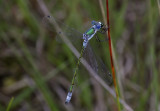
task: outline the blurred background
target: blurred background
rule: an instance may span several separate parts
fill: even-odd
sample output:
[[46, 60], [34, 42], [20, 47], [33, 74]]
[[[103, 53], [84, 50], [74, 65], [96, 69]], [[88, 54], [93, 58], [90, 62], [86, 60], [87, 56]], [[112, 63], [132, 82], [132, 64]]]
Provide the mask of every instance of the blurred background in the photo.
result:
[[[103, 10], [106, 15], [105, 0], [23, 0], [4, 0], [0, 2], [0, 53], [0, 111], [5, 111], [12, 97], [15, 97], [11, 106], [11, 111], [118, 111], [116, 100], [111, 93], [99, 84], [99, 81], [95, 80], [82, 65], [79, 68], [76, 86], [72, 98], [71, 103], [67, 105], [64, 104], [65, 100], [73, 75], [74, 69], [76, 65], [77, 59], [66, 44], [56, 42], [56, 34], [45, 27], [42, 21], [43, 17], [50, 14], [69, 26], [83, 33], [90, 25], [90, 20], [97, 20], [105, 23], [103, 15]], [[122, 0], [109, 0], [110, 29], [114, 56], [114, 64], [116, 71], [120, 95], [121, 97], [132, 110], [139, 111], [160, 111], [160, 86], [159, 88], [160, 80], [160, 23], [159, 19], [160, 9], [158, 8], [160, 5], [158, 0], [136, 0], [132, 1]], [[98, 55], [102, 59], [109, 71], [111, 71], [109, 50], [108, 47], [108, 41], [102, 42], [98, 46], [96, 40], [92, 40], [94, 43], [93, 47]], [[127, 111], [124, 105], [122, 105], [123, 111]], [[114, 85], [109, 86], [114, 90]]]

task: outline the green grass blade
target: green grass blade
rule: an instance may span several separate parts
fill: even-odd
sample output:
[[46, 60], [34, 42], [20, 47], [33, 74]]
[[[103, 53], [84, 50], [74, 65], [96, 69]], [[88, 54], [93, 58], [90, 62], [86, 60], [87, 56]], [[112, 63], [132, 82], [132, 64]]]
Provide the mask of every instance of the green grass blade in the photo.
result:
[[7, 107], [6, 111], [10, 111], [11, 106], [14, 99], [14, 97], [12, 97]]

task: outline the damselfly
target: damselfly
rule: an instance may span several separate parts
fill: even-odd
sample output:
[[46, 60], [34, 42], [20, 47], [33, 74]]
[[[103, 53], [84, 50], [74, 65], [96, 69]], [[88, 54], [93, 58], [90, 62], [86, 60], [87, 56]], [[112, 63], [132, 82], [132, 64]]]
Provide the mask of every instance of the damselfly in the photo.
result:
[[[76, 65], [76, 68], [73, 76], [72, 83], [69, 89], [69, 91], [67, 95], [65, 103], [69, 103], [71, 99], [74, 86], [76, 77], [77, 75], [77, 71], [80, 64], [80, 61], [83, 55], [85, 55], [85, 59], [98, 75], [99, 75], [109, 84], [113, 83], [112, 82], [112, 77], [111, 73], [107, 70], [100, 58], [97, 58], [92, 50], [91, 46], [89, 45], [89, 41], [98, 33], [104, 33], [106, 32], [108, 28], [100, 22], [94, 21], [91, 22], [91, 27], [84, 33], [83, 34], [76, 30], [67, 26], [54, 18], [55, 17], [49, 16], [45, 16], [43, 19], [43, 23], [52, 31], [57, 33], [57, 35], [62, 34], [62, 33], [72, 40], [79, 39], [83, 40], [80, 56], [79, 55], [78, 61]], [[61, 32], [57, 32], [55, 29], [53, 23], [53, 21], [57, 21], [55, 22], [61, 27], [63, 31]], [[74, 41], [73, 42], [74, 44]]]

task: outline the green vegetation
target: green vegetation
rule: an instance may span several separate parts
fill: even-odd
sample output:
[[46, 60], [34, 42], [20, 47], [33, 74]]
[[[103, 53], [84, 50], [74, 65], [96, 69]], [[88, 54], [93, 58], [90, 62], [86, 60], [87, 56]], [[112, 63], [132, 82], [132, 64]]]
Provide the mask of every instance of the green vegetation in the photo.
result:
[[[56, 34], [48, 30], [42, 23], [42, 18], [50, 12], [52, 16], [54, 16], [69, 26], [74, 28], [83, 33], [90, 25], [91, 20], [95, 20], [104, 21], [99, 3], [97, 0], [46, 0], [42, 2], [41, 0], [30, 1], [24, 0], [14, 0], [6, 1], [4, 0], [0, 2], [0, 54], [0, 81], [1, 85], [0, 90], [0, 111], [16, 111], [24, 109], [28, 111], [61, 111], [70, 110], [68, 111], [83, 110], [89, 111], [96, 110], [103, 111], [107, 110], [112, 111], [117, 111], [117, 105], [116, 100], [108, 90], [101, 85], [100, 81], [95, 80], [81, 64], [78, 73], [77, 83], [74, 89], [71, 104], [65, 105], [65, 100], [73, 75], [77, 59], [66, 44], [56, 42]], [[117, 1], [109, 0], [110, 22], [110, 28], [113, 48], [114, 52], [114, 60], [121, 99], [125, 101], [127, 105], [136, 111], [158, 111], [160, 102], [160, 90], [159, 86], [160, 82], [160, 34], [159, 11], [157, 1], [151, 0], [147, 2], [143, 0], [139, 1]], [[111, 72], [110, 60], [108, 42], [98, 43], [95, 38], [91, 42], [96, 53], [103, 61]], [[124, 109], [127, 107], [123, 104], [121, 104]], [[103, 4], [105, 8], [105, 0], [103, 0]], [[75, 48], [81, 49], [81, 46]], [[105, 40], [101, 36], [100, 39]], [[113, 86], [109, 86], [114, 90]], [[14, 97], [14, 100], [9, 98]]]
[[9, 111], [13, 102], [14, 98], [15, 97], [12, 97], [7, 107], [7, 110], [5, 111]]

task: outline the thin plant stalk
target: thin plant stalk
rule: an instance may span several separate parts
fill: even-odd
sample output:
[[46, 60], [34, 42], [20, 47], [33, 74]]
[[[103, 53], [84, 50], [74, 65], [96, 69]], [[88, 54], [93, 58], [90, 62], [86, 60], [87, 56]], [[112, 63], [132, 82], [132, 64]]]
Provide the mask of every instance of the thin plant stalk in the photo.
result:
[[102, 0], [99, 0], [99, 4], [101, 9], [103, 20], [106, 26], [106, 23], [107, 25], [105, 13], [103, 5]]
[[160, 1], [158, 0], [157, 1], [159, 12], [160, 15]]
[[6, 111], [10, 111], [10, 109], [14, 99], [14, 97], [12, 97], [7, 107]]
[[[118, 106], [118, 110], [121, 111], [121, 109], [119, 99], [118, 86], [117, 87], [116, 77], [114, 65], [113, 60], [112, 51], [112, 47], [110, 33], [110, 27], [108, 30], [108, 37], [109, 41], [108, 39], [109, 45], [110, 57], [111, 63], [112, 73], [114, 85], [116, 93], [116, 97]], [[106, 0], [106, 4], [107, 18], [107, 24], [109, 28], [109, 11], [108, 4], [108, 0]]]

